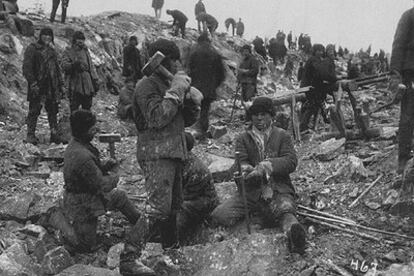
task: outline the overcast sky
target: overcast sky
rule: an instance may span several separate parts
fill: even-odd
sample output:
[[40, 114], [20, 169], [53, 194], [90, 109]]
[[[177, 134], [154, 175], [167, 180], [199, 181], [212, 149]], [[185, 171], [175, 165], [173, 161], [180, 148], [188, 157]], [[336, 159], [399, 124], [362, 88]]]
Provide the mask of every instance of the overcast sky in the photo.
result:
[[[247, 38], [253, 38], [257, 35], [264, 37], [273, 37], [279, 29], [286, 31], [292, 30], [294, 35], [298, 35], [302, 32], [310, 34], [313, 43], [317, 42], [325, 44], [332, 43], [345, 46], [353, 50], [366, 49], [371, 43], [375, 52], [380, 48], [390, 51], [396, 25], [402, 13], [406, 10], [414, 6], [413, 0], [204, 0], [207, 12], [215, 16], [219, 22], [219, 31], [225, 31], [224, 20], [230, 16], [238, 20], [239, 16], [245, 24], [245, 34]], [[88, 15], [110, 10], [117, 10], [154, 15], [151, 6], [151, 0], [70, 0], [68, 12], [68, 16]], [[170, 16], [165, 14], [165, 9], [178, 9], [184, 12], [189, 19], [187, 27], [197, 27], [194, 15], [194, 6], [197, 0], [165, 0], [161, 20], [170, 20]], [[47, 13], [50, 12], [52, 0], [19, 0], [18, 2], [22, 10], [31, 6], [36, 2], [42, 3]]]

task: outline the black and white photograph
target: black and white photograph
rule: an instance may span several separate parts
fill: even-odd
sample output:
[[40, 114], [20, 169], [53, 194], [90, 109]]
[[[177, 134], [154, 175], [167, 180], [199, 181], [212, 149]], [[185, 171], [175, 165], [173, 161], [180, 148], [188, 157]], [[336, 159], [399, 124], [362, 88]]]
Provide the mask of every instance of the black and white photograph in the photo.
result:
[[414, 0], [406, 0], [0, 0], [0, 276], [337, 276], [414, 276]]

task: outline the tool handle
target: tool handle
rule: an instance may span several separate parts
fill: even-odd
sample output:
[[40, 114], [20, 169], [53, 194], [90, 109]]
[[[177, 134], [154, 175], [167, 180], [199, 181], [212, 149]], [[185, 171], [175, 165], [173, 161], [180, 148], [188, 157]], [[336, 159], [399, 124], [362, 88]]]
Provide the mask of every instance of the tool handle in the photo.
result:
[[166, 69], [163, 65], [160, 65], [157, 67], [157, 71], [170, 80], [172, 80], [174, 76], [171, 72]]
[[110, 156], [112, 159], [116, 159], [115, 156], [115, 147], [114, 143], [109, 143], [109, 148]]

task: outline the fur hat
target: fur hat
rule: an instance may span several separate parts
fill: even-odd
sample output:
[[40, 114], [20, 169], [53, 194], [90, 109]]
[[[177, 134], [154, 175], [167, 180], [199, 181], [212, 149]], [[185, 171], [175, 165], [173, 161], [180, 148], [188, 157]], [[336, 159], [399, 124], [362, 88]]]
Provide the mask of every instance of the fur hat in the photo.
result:
[[73, 137], [83, 137], [86, 132], [93, 126], [96, 124], [96, 117], [91, 111], [87, 110], [80, 109], [73, 112], [70, 117], [70, 122], [72, 134]]
[[251, 53], [251, 46], [247, 44], [246, 44], [242, 46], [241, 49], [242, 51], [246, 49], [250, 52], [248, 53]]
[[251, 106], [248, 111], [250, 115], [256, 115], [256, 114], [264, 112], [269, 114], [272, 116], [276, 115], [275, 114], [275, 112], [272, 99], [271, 98], [262, 96], [264, 97], [258, 97], [254, 100], [252, 105]]
[[172, 41], [166, 39], [160, 38], [154, 42], [149, 45], [149, 49], [148, 50], [149, 54], [151, 57], [158, 51], [159, 51], [164, 54], [167, 58], [169, 58], [173, 60], [179, 60], [180, 58], [180, 51], [177, 45]]
[[323, 55], [325, 52], [325, 47], [321, 44], [314, 44], [312, 48], [312, 55], [315, 55], [317, 51], [322, 51]]
[[76, 40], [80, 39], [84, 40], [86, 39], [84, 33], [80, 31], [75, 31], [72, 37], [72, 42], [73, 44]]
[[52, 29], [48, 27], [43, 27], [45, 28], [42, 28], [39, 35], [39, 39], [40, 41], [40, 37], [43, 35], [47, 35], [52, 37], [52, 42], [54, 42], [54, 36], [53, 31]]

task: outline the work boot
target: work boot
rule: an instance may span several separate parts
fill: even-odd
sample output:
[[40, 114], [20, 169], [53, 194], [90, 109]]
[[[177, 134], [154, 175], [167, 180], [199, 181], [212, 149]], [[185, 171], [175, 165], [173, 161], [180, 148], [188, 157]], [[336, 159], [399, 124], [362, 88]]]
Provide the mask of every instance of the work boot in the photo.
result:
[[178, 236], [177, 221], [177, 217], [175, 213], [174, 215], [170, 215], [170, 217], [161, 221], [160, 226], [161, 242], [163, 249], [176, 249], [179, 247]]
[[304, 229], [298, 221], [294, 214], [289, 213], [285, 213], [282, 217], [282, 226], [283, 232], [287, 235], [288, 243], [288, 248], [291, 253], [296, 253], [303, 254], [305, 249], [306, 241], [306, 234]]
[[137, 209], [129, 199], [125, 204], [121, 211], [126, 217], [131, 224], [136, 224], [139, 219], [141, 216], [140, 212]]
[[124, 249], [121, 253], [120, 258], [120, 265], [119, 267], [121, 275], [126, 276], [155, 276], [155, 272], [150, 268], [144, 265], [142, 262], [138, 261], [138, 259], [141, 253], [139, 249], [135, 246], [127, 242], [126, 241]]

